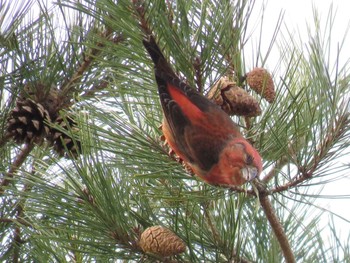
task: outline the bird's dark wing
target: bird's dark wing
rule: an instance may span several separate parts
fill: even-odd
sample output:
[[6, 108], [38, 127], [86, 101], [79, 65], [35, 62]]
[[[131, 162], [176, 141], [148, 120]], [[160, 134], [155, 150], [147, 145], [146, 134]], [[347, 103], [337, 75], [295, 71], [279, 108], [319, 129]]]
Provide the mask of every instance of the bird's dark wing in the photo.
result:
[[[186, 157], [189, 162], [194, 163], [204, 170], [209, 170], [212, 165], [217, 163], [219, 154], [223, 147], [224, 143], [215, 143], [214, 145], [221, 147], [213, 148], [213, 140], [218, 140], [221, 138], [215, 138], [215, 131], [213, 134], [205, 132], [213, 127], [206, 127], [206, 123], [210, 126], [210, 120], [208, 120], [208, 113], [222, 110], [218, 106], [185, 83], [180, 80], [166, 60], [152, 36], [149, 40], [144, 40], [143, 43], [150, 55], [154, 63], [155, 72], [155, 76], [158, 86], [158, 92], [165, 117], [173, 138], [180, 153]], [[219, 120], [212, 120], [214, 122]], [[225, 138], [220, 139], [225, 140]]]

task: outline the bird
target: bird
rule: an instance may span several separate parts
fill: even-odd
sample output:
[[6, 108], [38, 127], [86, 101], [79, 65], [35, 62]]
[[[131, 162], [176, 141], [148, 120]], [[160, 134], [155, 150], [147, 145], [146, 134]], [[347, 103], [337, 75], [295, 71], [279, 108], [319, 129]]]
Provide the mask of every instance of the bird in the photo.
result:
[[164, 116], [162, 126], [162, 131], [166, 141], [170, 147], [191, 169], [195, 175], [205, 182], [211, 185], [228, 187], [233, 186], [239, 186], [258, 177], [262, 170], [262, 159], [258, 151], [243, 137], [237, 124], [220, 107], [180, 79], [176, 74], [164, 56], [157, 43], [153, 35], [143, 38], [143, 45], [148, 52], [153, 62], [155, 79], [158, 87], [158, 92]]

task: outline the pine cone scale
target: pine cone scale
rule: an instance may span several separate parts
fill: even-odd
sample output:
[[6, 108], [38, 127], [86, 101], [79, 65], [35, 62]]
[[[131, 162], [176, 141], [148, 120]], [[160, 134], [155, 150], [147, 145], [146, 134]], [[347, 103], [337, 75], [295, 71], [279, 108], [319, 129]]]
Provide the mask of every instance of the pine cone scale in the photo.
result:
[[16, 106], [11, 112], [9, 117], [7, 121], [7, 133], [11, 135], [16, 143], [28, 143], [34, 141], [37, 143], [41, 142], [48, 135], [47, 128], [45, 122], [50, 122], [50, 117], [47, 111], [43, 107], [43, 106], [30, 99], [22, 99], [16, 101]]

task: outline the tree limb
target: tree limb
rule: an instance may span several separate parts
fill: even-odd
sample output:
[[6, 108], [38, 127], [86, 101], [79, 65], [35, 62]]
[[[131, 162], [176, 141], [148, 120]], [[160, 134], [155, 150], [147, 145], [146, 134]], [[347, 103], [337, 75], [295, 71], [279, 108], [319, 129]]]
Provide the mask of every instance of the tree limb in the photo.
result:
[[2, 148], [8, 141], [12, 136], [10, 133], [5, 133], [5, 134], [2, 138], [1, 136], [0, 143], [0, 148]]
[[1, 196], [4, 192], [4, 188], [9, 185], [10, 182], [13, 177], [15, 172], [16, 172], [26, 159], [34, 147], [35, 145], [32, 143], [28, 144], [24, 144], [26, 145], [21, 149], [21, 151], [17, 156], [17, 157], [11, 166], [7, 174], [5, 175], [0, 183], [0, 194]]
[[263, 184], [256, 180], [253, 184], [257, 188], [259, 195], [259, 200], [262, 208], [267, 218], [280, 246], [285, 259], [287, 263], [295, 263], [296, 261], [289, 242], [282, 225], [269, 199], [268, 200], [268, 195], [266, 191], [266, 187]]
[[[62, 85], [62, 89], [60, 93], [60, 97], [62, 98], [62, 103], [61, 108], [65, 108], [71, 103], [68, 94], [72, 92], [77, 82], [82, 78], [84, 73], [88, 70], [98, 54], [100, 54], [102, 49], [105, 45], [102, 41], [96, 42], [96, 47], [92, 48], [89, 53], [83, 55], [83, 61], [70, 78], [67, 82]], [[111, 28], [107, 28], [101, 35], [102, 38], [113, 41], [115, 43], [119, 43], [124, 39], [121, 34], [111, 39], [111, 36], [113, 32]], [[103, 80], [100, 86], [99, 84], [99, 88], [104, 88], [106, 86]], [[97, 87], [93, 87], [92, 90], [86, 92], [90, 92], [90, 94], [96, 91], [95, 88]]]

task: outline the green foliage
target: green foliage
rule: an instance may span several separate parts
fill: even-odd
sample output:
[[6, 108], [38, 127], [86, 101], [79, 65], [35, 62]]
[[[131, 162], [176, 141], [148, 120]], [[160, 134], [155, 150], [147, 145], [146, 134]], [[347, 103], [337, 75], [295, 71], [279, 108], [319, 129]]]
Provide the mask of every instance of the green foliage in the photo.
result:
[[[18, 146], [1, 134], [0, 170], [2, 179], [7, 178], [11, 181], [0, 194], [0, 257], [3, 262], [102, 262], [119, 260], [149, 262], [163, 260], [151, 255], [144, 255], [138, 244], [140, 233], [149, 226], [162, 225], [174, 231], [187, 245], [186, 253], [172, 257], [179, 262], [283, 262], [279, 245], [264, 214], [259, 207], [250, 185], [238, 192], [208, 185], [188, 174], [182, 166], [166, 153], [170, 150], [160, 140], [162, 115], [150, 60], [141, 44], [148, 30], [153, 32], [176, 71], [193, 86], [205, 94], [221, 76], [235, 72], [234, 80], [243, 85], [242, 78], [253, 65], [264, 65], [271, 50], [251, 65], [247, 64], [243, 51], [249, 38], [248, 25], [255, 2], [247, 0], [231, 1], [122, 1], [100, 0], [72, 1], [60, 0], [51, 7], [46, 6], [40, 1], [35, 3], [41, 14], [23, 16], [32, 6], [31, 2], [16, 11], [11, 20], [9, 10], [0, 21], [0, 83], [1, 105], [0, 121], [3, 132], [10, 111], [26, 83], [44, 83], [48, 86], [55, 85], [66, 95], [67, 105], [65, 113], [74, 116], [79, 132], [67, 131], [76, 142], [81, 142], [82, 152], [76, 159], [60, 158], [47, 143], [36, 145], [16, 168], [24, 146]], [[279, 71], [274, 78], [278, 98], [271, 105], [259, 99], [264, 114], [251, 121], [251, 129], [242, 129], [244, 134], [250, 137], [263, 156], [265, 170], [261, 177], [267, 187], [274, 206], [286, 232], [298, 262], [344, 262], [349, 256], [349, 239], [342, 241], [337, 238], [335, 227], [331, 226], [331, 242], [326, 242], [318, 220], [328, 212], [312, 205], [319, 193], [313, 186], [331, 182], [348, 171], [348, 166], [336, 160], [349, 150], [349, 64], [340, 65], [337, 59], [333, 64], [329, 59], [330, 41], [323, 34], [331, 29], [333, 19], [330, 15], [326, 29], [317, 28], [305, 48], [295, 41], [292, 35], [283, 35], [279, 42], [281, 58]], [[234, 117], [238, 123], [244, 127], [244, 118]]]

